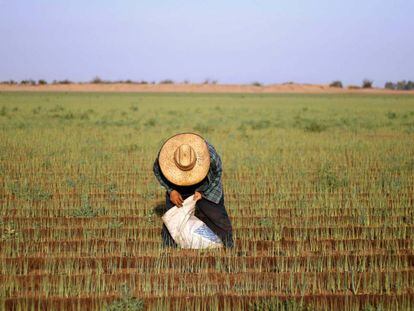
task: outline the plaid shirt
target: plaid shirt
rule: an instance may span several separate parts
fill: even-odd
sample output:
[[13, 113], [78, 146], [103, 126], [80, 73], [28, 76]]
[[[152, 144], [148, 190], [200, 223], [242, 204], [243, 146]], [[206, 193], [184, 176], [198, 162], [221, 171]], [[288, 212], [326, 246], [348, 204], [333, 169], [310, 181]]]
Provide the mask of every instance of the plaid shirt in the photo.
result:
[[[195, 190], [201, 192], [203, 197], [208, 200], [218, 204], [223, 194], [221, 179], [222, 173], [222, 164], [221, 159], [212, 145], [206, 141], [210, 155], [210, 167], [207, 176], [206, 180]], [[159, 182], [167, 191], [169, 194], [173, 189], [174, 191], [173, 187], [163, 175], [160, 169], [157, 156], [153, 166], [153, 171], [155, 176]]]

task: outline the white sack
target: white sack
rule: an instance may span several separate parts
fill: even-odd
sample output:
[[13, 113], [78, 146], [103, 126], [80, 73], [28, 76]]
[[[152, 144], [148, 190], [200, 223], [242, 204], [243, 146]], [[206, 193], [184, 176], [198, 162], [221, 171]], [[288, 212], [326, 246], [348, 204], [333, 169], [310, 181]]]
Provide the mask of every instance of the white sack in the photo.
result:
[[184, 200], [182, 208], [175, 206], [168, 210], [162, 217], [163, 221], [175, 242], [182, 248], [200, 249], [205, 248], [219, 248], [223, 246], [223, 244], [219, 237], [204, 223], [201, 220], [194, 216], [196, 201], [194, 201], [193, 195]]

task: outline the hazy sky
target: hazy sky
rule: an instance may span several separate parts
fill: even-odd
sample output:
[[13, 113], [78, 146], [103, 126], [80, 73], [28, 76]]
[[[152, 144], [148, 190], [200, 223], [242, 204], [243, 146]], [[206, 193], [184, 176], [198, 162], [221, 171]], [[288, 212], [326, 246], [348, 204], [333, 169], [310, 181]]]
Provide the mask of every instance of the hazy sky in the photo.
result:
[[140, 1], [136, 0], [69, 0], [0, 0], [0, 80], [15, 79], [68, 79], [78, 81], [90, 81], [95, 75], [105, 79], [126, 79], [156, 81], [168, 78], [178, 81], [188, 80], [199, 82], [207, 78], [217, 80], [222, 83], [249, 83], [255, 81], [266, 83], [278, 83], [290, 81], [309, 83], [327, 83], [339, 78], [346, 84], [360, 84], [365, 77], [374, 80], [374, 85], [381, 86], [388, 80], [414, 79], [414, 0], [313, 0], [294, 1], [194, 0], [183, 1], [163, 0]]

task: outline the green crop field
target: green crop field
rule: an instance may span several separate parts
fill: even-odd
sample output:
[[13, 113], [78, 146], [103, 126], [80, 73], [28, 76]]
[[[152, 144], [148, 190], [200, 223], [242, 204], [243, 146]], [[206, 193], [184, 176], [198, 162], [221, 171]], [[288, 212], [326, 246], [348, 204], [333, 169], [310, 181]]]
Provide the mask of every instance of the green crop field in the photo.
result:
[[[82, 93], [45, 93], [1, 92], [0, 97], [0, 309], [29, 310], [106, 310], [227, 310], [411, 310], [414, 306], [414, 95], [339, 95], [178, 94]], [[152, 164], [163, 141], [176, 132], [195, 131], [209, 140], [223, 157], [225, 203], [233, 224], [236, 248], [232, 250], [166, 250], [161, 247], [161, 217], [165, 195], [152, 173]]]

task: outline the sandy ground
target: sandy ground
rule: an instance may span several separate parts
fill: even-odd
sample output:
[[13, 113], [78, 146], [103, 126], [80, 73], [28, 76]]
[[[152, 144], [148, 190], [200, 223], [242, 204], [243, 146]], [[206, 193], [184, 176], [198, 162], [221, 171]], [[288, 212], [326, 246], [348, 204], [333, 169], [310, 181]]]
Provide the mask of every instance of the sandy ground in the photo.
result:
[[414, 94], [414, 91], [397, 91], [373, 88], [374, 89], [363, 89], [333, 88], [328, 85], [300, 84], [277, 84], [262, 86], [227, 84], [144, 84], [132, 84], [120, 83], [106, 84], [75, 83], [71, 84], [59, 84], [37, 85], [16, 85], [0, 84], [0, 91], [40, 91], [73, 92], [125, 92], [162, 93], [258, 93], [306, 93], [310, 94], [331, 93], [365, 93], [370, 94], [374, 93], [381, 94]]

